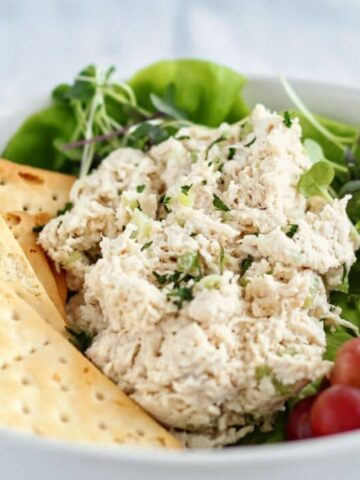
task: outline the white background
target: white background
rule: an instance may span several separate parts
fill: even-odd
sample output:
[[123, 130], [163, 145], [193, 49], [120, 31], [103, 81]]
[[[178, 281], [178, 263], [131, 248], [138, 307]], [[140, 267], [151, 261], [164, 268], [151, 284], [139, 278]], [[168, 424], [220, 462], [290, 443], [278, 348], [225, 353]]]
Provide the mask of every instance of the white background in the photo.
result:
[[115, 64], [121, 76], [129, 75], [136, 69], [157, 59], [184, 56], [204, 57], [227, 64], [243, 72], [272, 73], [353, 85], [360, 84], [360, 0], [95, 0], [0, 0], [0, 110], [21, 105], [27, 97], [48, 92], [55, 83], [71, 79], [78, 70], [90, 62], [100, 62], [105, 65]]

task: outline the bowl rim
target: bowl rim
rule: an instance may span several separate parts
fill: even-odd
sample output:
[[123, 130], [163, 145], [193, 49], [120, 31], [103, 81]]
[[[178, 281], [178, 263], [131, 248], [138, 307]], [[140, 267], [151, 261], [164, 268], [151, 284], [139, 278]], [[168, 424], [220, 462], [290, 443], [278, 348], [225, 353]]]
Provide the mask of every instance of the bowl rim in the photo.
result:
[[[0, 446], [20, 448], [39, 453], [46, 451], [53, 454], [59, 453], [63, 455], [84, 458], [90, 457], [94, 459], [115, 462], [133, 461], [144, 465], [175, 466], [179, 468], [214, 466], [242, 466], [252, 464], [267, 464], [286, 459], [287, 462], [298, 461], [302, 459], [308, 460], [331, 455], [351, 454], [360, 451], [360, 430], [316, 439], [312, 439], [295, 442], [245, 446], [214, 450], [209, 449], [180, 451], [158, 450], [125, 446], [121, 447], [105, 445], [81, 443], [37, 436], [0, 427]], [[354, 95], [360, 97], [360, 87], [297, 77], [287, 77], [291, 84], [298, 88], [309, 88], [326, 89], [333, 92], [341, 92], [347, 95]], [[0, 112], [0, 123], [9, 117], [30, 111], [34, 108], [46, 105], [45, 96], [37, 96], [24, 105]], [[263, 74], [244, 74], [248, 80], [247, 86], [251, 81], [264, 82], [273, 86], [279, 83], [279, 76]]]

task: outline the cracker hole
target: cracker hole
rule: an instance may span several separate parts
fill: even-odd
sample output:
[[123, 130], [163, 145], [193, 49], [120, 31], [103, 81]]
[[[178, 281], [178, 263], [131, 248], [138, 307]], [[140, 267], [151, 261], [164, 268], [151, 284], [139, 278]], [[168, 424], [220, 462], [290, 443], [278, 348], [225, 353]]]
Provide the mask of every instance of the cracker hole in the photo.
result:
[[58, 196], [55, 194], [52, 195], [52, 200], [55, 201], [59, 200], [58, 199]]
[[67, 360], [63, 357], [59, 357], [59, 362], [63, 364], [67, 364]]
[[95, 391], [95, 396], [98, 401], [104, 401], [105, 397], [103, 393], [98, 391], [96, 393]]
[[100, 422], [98, 425], [99, 429], [101, 430], [105, 430], [107, 429], [107, 425], [103, 422]]
[[43, 184], [44, 182], [44, 180], [40, 177], [31, 173], [25, 172], [18, 172], [18, 176], [27, 182], [34, 184]]
[[136, 429], [136, 434], [140, 437], [144, 437], [145, 435], [145, 434], [142, 430], [138, 429]]
[[21, 384], [25, 386], [31, 385], [30, 384], [30, 382], [28, 378], [27, 377], [23, 377], [21, 380]]
[[61, 414], [60, 417], [60, 421], [63, 423], [68, 423], [69, 421], [70, 420], [68, 415], [66, 414]]
[[8, 213], [6, 216], [7, 222], [13, 227], [20, 224], [21, 223], [21, 219], [20, 215], [19, 215], [15, 213]]
[[115, 443], [119, 444], [123, 444], [124, 442], [124, 440], [118, 437], [115, 437], [114, 440]]
[[9, 364], [4, 363], [1, 367], [2, 371], [3, 370], [7, 369], [8, 365]]
[[0, 186], [4, 186], [6, 184], [5, 180], [0, 180]]
[[30, 409], [27, 405], [23, 405], [22, 407], [22, 411], [25, 415], [29, 415], [31, 413]]
[[20, 319], [20, 317], [17, 312], [13, 312], [11, 316], [12, 320], [15, 321], [19, 321]]
[[19, 239], [19, 235], [18, 234], [14, 234], [14, 237], [17, 241]]
[[27, 212], [29, 209], [30, 208], [26, 205], [24, 205], [22, 209], [23, 209], [24, 212]]
[[85, 367], [83, 370], [83, 373], [87, 374], [88, 372], [89, 374], [89, 369], [90, 371], [89, 367]]
[[22, 360], [24, 358], [20, 355], [16, 355], [18, 356], [15, 356], [14, 360], [17, 361], [17, 362]]
[[69, 391], [69, 387], [68, 389], [67, 385], [61, 385], [61, 387], [60, 387], [62, 392], [67, 392]]
[[35, 347], [33, 347], [30, 351], [29, 353], [32, 354], [36, 353], [36, 351], [37, 351]]
[[43, 343], [43, 346], [47, 346], [51, 343], [50, 342], [49, 340], [45, 340]]

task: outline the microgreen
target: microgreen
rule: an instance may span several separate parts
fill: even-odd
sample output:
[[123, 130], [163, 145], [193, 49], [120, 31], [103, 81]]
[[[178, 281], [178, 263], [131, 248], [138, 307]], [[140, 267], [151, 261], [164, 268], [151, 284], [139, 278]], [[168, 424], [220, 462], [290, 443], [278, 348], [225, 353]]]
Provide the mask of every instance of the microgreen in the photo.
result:
[[228, 152], [227, 158], [228, 160], [232, 160], [234, 157], [236, 153], [236, 148], [234, 147], [229, 147]]
[[69, 327], [65, 327], [66, 331], [72, 336], [71, 341], [74, 345], [77, 348], [82, 352], [84, 352], [90, 347], [92, 342], [93, 336], [88, 333], [84, 331], [76, 331]]
[[244, 147], [248, 147], [252, 146], [255, 142], [256, 141], [256, 137], [255, 137], [246, 144], [244, 144]]
[[183, 120], [187, 118], [186, 113], [178, 108], [177, 108], [175, 103], [176, 87], [174, 83], [170, 83], [167, 87], [163, 96], [161, 97], [153, 93], [150, 94], [150, 98], [152, 103], [156, 110], [172, 118], [179, 120]]
[[319, 161], [313, 165], [309, 170], [302, 175], [299, 181], [298, 186], [299, 191], [306, 197], [319, 196], [323, 197], [326, 201], [331, 202], [332, 198], [329, 193], [328, 189], [332, 182], [334, 178], [334, 170], [332, 166], [327, 162], [323, 161]]
[[209, 154], [209, 153], [213, 146], [214, 146], [219, 143], [224, 141], [227, 140], [228, 137], [224, 134], [222, 134], [222, 135], [211, 142], [206, 149], [205, 154], [205, 158], [207, 161]]

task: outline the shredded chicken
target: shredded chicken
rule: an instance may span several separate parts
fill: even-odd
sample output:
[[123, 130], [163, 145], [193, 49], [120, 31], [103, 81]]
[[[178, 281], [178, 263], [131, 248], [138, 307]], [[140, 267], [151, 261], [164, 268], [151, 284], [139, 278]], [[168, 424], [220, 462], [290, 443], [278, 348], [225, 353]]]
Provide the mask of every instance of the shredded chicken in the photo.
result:
[[320, 377], [330, 369], [330, 363], [323, 360], [326, 344], [323, 322], [340, 323], [339, 312], [328, 303], [328, 289], [336, 285], [355, 260], [354, 251], [358, 246], [345, 211], [347, 199], [326, 203], [306, 199], [297, 189], [299, 178], [312, 165], [302, 146], [299, 122], [295, 118], [290, 128], [285, 125], [281, 116], [258, 105], [244, 123], [216, 128], [189, 127], [146, 153], [126, 148], [115, 151], [89, 176], [76, 182], [71, 194], [72, 210], [50, 222], [41, 233], [40, 242], [53, 260], [67, 270], [69, 287], [79, 292], [69, 303], [69, 320], [74, 327], [90, 332], [94, 337], [86, 355], [145, 409], [164, 424], [174, 429], [188, 446], [220, 446], [235, 442], [258, 425], [266, 423], [302, 385]]

